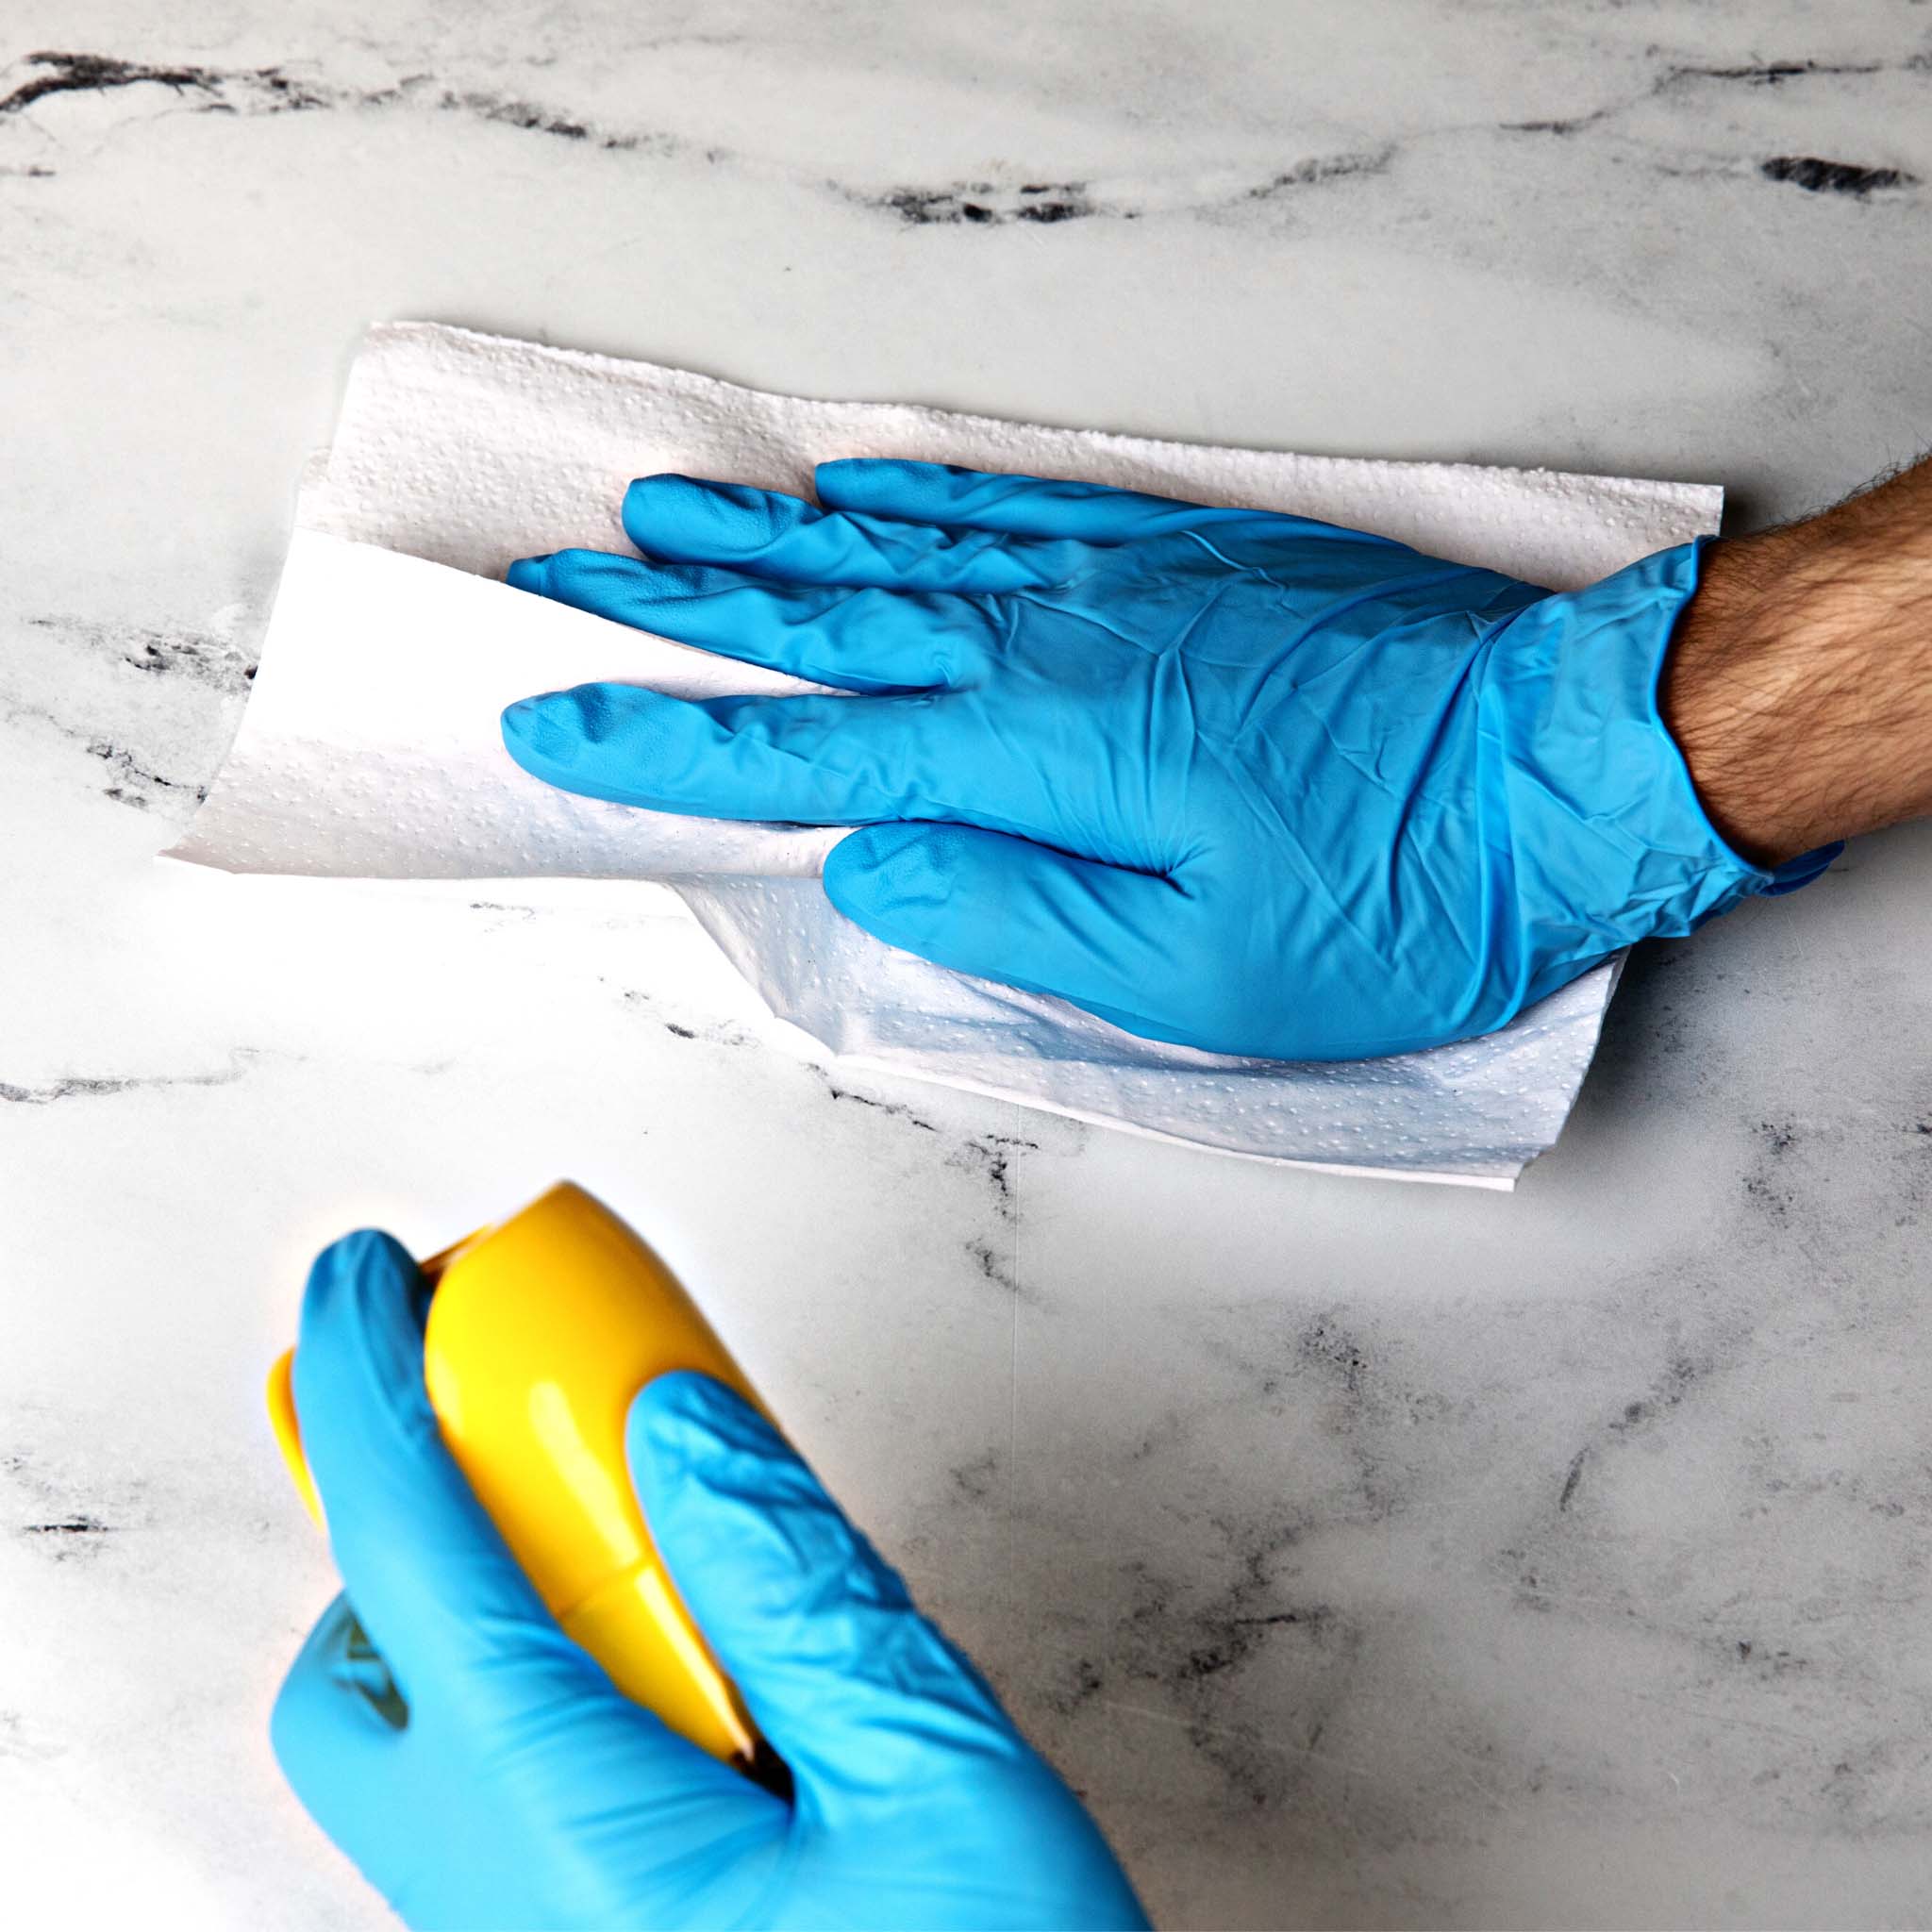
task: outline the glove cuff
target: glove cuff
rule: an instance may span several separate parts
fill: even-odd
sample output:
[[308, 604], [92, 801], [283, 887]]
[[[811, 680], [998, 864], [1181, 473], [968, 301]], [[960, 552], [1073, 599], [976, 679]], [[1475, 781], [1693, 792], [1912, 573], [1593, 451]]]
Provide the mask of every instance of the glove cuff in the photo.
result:
[[1659, 735], [1667, 743], [1690, 801], [1711, 841], [1750, 882], [1741, 891], [1774, 897], [1801, 889], [1822, 874], [1844, 850], [1843, 841], [1836, 841], [1771, 868], [1763, 868], [1739, 855], [1711, 822], [1698, 795], [1689, 764], [1662, 715], [1662, 685], [1677, 624], [1699, 581], [1705, 551], [1717, 538], [1706, 535], [1670, 551], [1661, 552], [1628, 568], [1635, 571], [1664, 558], [1689, 558], [1689, 577], [1671, 613], [1650, 677], [1650, 713]]
[[1526, 1002], [1555, 989], [1587, 966], [1641, 939], [1687, 933], [1747, 897], [1793, 891], [1823, 873], [1841, 848], [1831, 845], [1769, 871], [1743, 858], [1717, 832], [1696, 793], [1689, 767], [1660, 713], [1660, 686], [1676, 623], [1696, 589], [1705, 538], [1648, 556], [1582, 591], [1542, 598], [1504, 623], [1479, 677], [1485, 820], [1502, 832], [1511, 890], [1498, 909], [1516, 908]]

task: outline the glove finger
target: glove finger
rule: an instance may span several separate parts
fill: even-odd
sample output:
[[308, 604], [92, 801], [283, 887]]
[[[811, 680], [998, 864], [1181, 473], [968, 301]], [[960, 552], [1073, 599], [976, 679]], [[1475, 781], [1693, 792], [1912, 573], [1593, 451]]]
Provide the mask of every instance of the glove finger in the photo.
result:
[[980, 471], [945, 464], [871, 458], [846, 458], [818, 464], [814, 482], [821, 504], [837, 510], [1045, 540], [1070, 540], [1084, 544], [1113, 545], [1255, 519], [1257, 511], [1212, 507], [1089, 483]]
[[1039, 542], [991, 530], [955, 530], [930, 524], [825, 510], [786, 493], [669, 474], [638, 479], [629, 486], [623, 507], [624, 525], [637, 546], [652, 558], [740, 567], [762, 578], [800, 583], [988, 594], [1060, 583], [1091, 559], [1085, 546], [1066, 541]]
[[367, 1850], [379, 1837], [381, 1821], [396, 1809], [404, 1796], [402, 1711], [386, 1672], [344, 1597], [339, 1595], [323, 1613], [302, 1646], [278, 1692], [270, 1722], [271, 1747], [290, 1786], [315, 1822], [364, 1869]]
[[827, 857], [823, 883], [836, 908], [886, 942], [957, 971], [1066, 1000], [1143, 1038], [1184, 1040], [1159, 1014], [1212, 1008], [1199, 984], [1183, 990], [1182, 941], [1190, 900], [1166, 877], [1076, 858], [1021, 838], [951, 823], [874, 824], [839, 843]]
[[819, 583], [781, 583], [710, 565], [654, 562], [575, 549], [512, 563], [506, 581], [521, 589], [665, 638], [820, 682], [864, 691], [927, 688], [945, 684], [982, 659], [996, 629], [992, 612], [960, 595]]
[[990, 1690], [938, 1629], [917, 1611], [901, 1579], [877, 1555], [774, 1428], [734, 1393], [702, 1374], [677, 1371], [649, 1383], [633, 1401], [626, 1434], [631, 1473], [652, 1536], [685, 1602], [763, 1731], [820, 1807], [860, 1785], [888, 1800], [903, 1795], [905, 1781], [938, 1742], [956, 1749], [1009, 1751], [1023, 1746]]
[[940, 709], [947, 701], [927, 696], [732, 698], [688, 702], [632, 686], [591, 684], [523, 701], [503, 713], [505, 745], [523, 769], [562, 790], [634, 807], [711, 818], [840, 825], [941, 810], [947, 772], [939, 749], [948, 738]]
[[338, 1241], [317, 1257], [307, 1289], [292, 1375], [304, 1452], [323, 1504], [333, 1553], [357, 1614], [387, 1663], [412, 1714], [438, 1697], [472, 1697], [478, 1691], [525, 1707], [599, 1690], [609, 1696], [608, 1680], [590, 1657], [564, 1636], [510, 1554], [443, 1443], [424, 1381], [421, 1307], [426, 1304], [422, 1276], [406, 1250], [385, 1234], [366, 1230]]

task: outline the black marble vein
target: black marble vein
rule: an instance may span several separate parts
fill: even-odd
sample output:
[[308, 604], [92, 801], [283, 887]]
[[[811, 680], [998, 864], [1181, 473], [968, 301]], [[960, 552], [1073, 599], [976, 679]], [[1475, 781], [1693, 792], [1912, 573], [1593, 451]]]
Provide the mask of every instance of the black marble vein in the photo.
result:
[[901, 187], [870, 195], [848, 188], [840, 191], [847, 199], [892, 215], [908, 225], [994, 225], [1020, 222], [1049, 225], [1104, 214], [1129, 219], [1136, 210], [1104, 206], [1090, 195], [1086, 182], [1029, 183], [1009, 190], [988, 180], [933, 187]]
[[825, 184], [850, 204], [890, 216], [909, 226], [953, 225], [995, 226], [1021, 224], [1050, 225], [1079, 220], [1132, 221], [1159, 213], [1198, 213], [1263, 201], [1353, 177], [1384, 173], [1397, 151], [1391, 142], [1374, 150], [1305, 158], [1243, 188], [1206, 197], [1109, 194], [1089, 180], [1031, 180], [1013, 185], [987, 179], [924, 185], [900, 185], [874, 192], [836, 182]]
[[193, 64], [155, 64], [86, 52], [40, 51], [25, 56], [23, 65], [42, 70], [0, 98], [0, 115], [16, 115], [55, 95], [86, 92], [107, 92], [145, 85], [158, 86], [180, 97], [195, 97], [198, 113], [262, 114], [419, 106], [568, 141], [587, 142], [616, 151], [681, 152], [686, 144], [671, 137], [642, 132], [603, 132], [584, 121], [512, 95], [444, 86], [429, 74], [410, 75], [390, 87], [355, 89], [294, 76], [282, 65], [227, 69]]
[[0, 1080], [0, 1104], [43, 1107], [74, 1099], [97, 1098], [144, 1090], [193, 1087], [208, 1088], [230, 1085], [245, 1077], [254, 1055], [244, 1049], [231, 1055], [230, 1065], [225, 1069], [189, 1074], [117, 1076], [72, 1075], [31, 1086]]
[[331, 96], [291, 78], [279, 66], [226, 71], [191, 64], [156, 64], [83, 52], [36, 51], [24, 57], [23, 65], [42, 71], [0, 99], [0, 115], [16, 114], [50, 96], [78, 92], [105, 92], [141, 85], [161, 86], [178, 95], [201, 94], [210, 107], [233, 107], [225, 97], [229, 90], [239, 88], [254, 92], [269, 111], [302, 111], [332, 105]]
[[107, 764], [115, 780], [104, 788], [106, 797], [145, 811], [150, 801], [140, 787], [181, 793], [199, 803], [207, 798], [208, 787], [183, 779], [171, 778], [140, 762], [131, 752], [112, 741], [98, 739], [88, 741], [87, 753]]
[[1760, 163], [1759, 173], [1772, 181], [1787, 182], [1811, 192], [1831, 192], [1863, 199], [1874, 192], [1920, 185], [1920, 177], [1896, 167], [1866, 167], [1815, 157], [1774, 157]]

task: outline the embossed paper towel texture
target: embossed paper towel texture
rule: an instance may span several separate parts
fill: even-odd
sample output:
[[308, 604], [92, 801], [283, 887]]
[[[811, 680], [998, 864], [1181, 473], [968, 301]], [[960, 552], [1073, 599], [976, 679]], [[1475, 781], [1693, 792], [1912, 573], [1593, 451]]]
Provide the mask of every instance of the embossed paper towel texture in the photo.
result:
[[837, 832], [672, 818], [566, 796], [527, 778], [502, 753], [495, 716], [511, 698], [595, 677], [695, 694], [813, 689], [512, 591], [496, 580], [511, 557], [572, 546], [626, 549], [616, 508], [631, 476], [668, 469], [807, 492], [813, 462], [840, 456], [900, 456], [1095, 480], [1201, 500], [1282, 508], [1355, 525], [1559, 589], [1583, 584], [1647, 553], [1716, 527], [1722, 494], [1706, 487], [1446, 465], [1383, 463], [1191, 445], [1018, 425], [904, 406], [813, 402], [764, 394], [688, 373], [414, 324], [374, 329], [353, 369], [335, 443], [308, 491], [249, 708], [212, 794], [172, 856], [235, 870], [425, 877], [545, 875], [667, 879], [777, 1014], [841, 1056], [1107, 1124], [1248, 1156], [1348, 1171], [1504, 1187], [1557, 1136], [1590, 1060], [1615, 971], [1600, 967], [1489, 1039], [1377, 1061], [1322, 1067], [1231, 1058], [1139, 1041], [1061, 1004], [945, 972], [880, 944], [831, 911], [814, 877]]

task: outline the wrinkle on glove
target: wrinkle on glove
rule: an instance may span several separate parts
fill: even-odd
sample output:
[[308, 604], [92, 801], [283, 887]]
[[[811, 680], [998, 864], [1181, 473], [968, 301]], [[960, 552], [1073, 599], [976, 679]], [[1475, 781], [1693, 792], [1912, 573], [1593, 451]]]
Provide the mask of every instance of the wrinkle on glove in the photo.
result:
[[411, 1927], [990, 1929], [1144, 1927], [1145, 1916], [1097, 1828], [1055, 1773], [1026, 1743], [986, 1687], [771, 1425], [722, 1384], [688, 1372], [654, 1380], [633, 1401], [626, 1436], [632, 1478], [658, 1549], [706, 1637], [794, 1778], [789, 1804], [688, 1742], [626, 1697], [551, 1618], [445, 1450], [423, 1381], [423, 1277], [391, 1237], [365, 1231], [325, 1250], [309, 1275], [293, 1377], [303, 1438], [345, 1587], [304, 1645], [277, 1698], [271, 1737], [285, 1775], [313, 1817]]
[[662, 812], [861, 828], [829, 853], [824, 887], [836, 908], [878, 938], [942, 966], [1069, 1001], [1139, 1036], [1224, 1054], [1329, 1061], [1407, 1052], [1486, 1033], [1639, 939], [1684, 934], [1754, 892], [1790, 889], [1824, 869], [1829, 851], [1768, 873], [1734, 854], [1710, 825], [1657, 707], [1657, 688], [1675, 621], [1696, 587], [1699, 542], [1658, 552], [1578, 592], [1557, 593], [1307, 518], [925, 463], [857, 458], [818, 466], [818, 507], [783, 493], [665, 475], [632, 484], [622, 515], [640, 558], [571, 550], [513, 564], [510, 584], [669, 638], [859, 694], [680, 700], [633, 686], [594, 685], [530, 699], [504, 713], [504, 741], [525, 769], [564, 790]]

